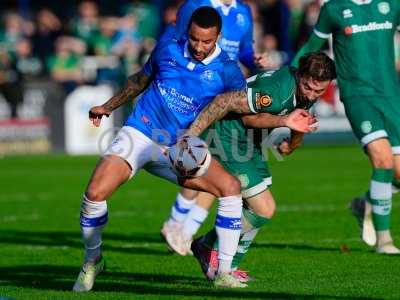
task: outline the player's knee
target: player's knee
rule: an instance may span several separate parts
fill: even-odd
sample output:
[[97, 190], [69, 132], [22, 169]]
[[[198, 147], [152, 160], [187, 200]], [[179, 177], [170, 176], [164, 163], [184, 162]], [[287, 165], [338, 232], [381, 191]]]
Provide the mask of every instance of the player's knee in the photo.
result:
[[386, 140], [382, 139], [383, 140], [379, 140], [372, 143], [367, 146], [369, 155], [371, 160], [374, 167], [374, 168], [383, 169], [393, 169], [394, 167], [394, 160], [392, 150], [389, 143]]
[[85, 193], [87, 198], [92, 201], [96, 202], [103, 201], [106, 199], [107, 195], [106, 191], [98, 185], [93, 183], [91, 183], [88, 187]]
[[265, 217], [269, 219], [270, 219], [274, 216], [276, 209], [276, 207], [275, 202], [271, 202], [273, 203], [268, 203], [268, 204], [264, 210], [262, 211], [261, 216]]
[[375, 168], [382, 169], [392, 169], [394, 168], [394, 164], [392, 156], [388, 155], [381, 155], [383, 156], [374, 157], [372, 161]]
[[221, 197], [225, 197], [235, 195], [237, 195], [241, 193], [241, 184], [239, 180], [233, 176], [229, 176], [225, 181], [223, 186], [221, 189]]
[[263, 217], [270, 219], [274, 216], [276, 209], [276, 205], [274, 201], [266, 201], [263, 206], [258, 207], [255, 209], [255, 213], [260, 216]]

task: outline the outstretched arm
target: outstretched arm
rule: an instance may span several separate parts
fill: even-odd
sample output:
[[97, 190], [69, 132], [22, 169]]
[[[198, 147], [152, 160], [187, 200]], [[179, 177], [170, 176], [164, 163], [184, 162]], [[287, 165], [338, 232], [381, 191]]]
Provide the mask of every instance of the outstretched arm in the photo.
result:
[[249, 127], [256, 128], [268, 128], [287, 127], [297, 132], [302, 133], [310, 132], [314, 131], [313, 126], [309, 126], [315, 124], [316, 120], [310, 113], [305, 110], [301, 109], [296, 109], [288, 115], [278, 116], [280, 115], [273, 115], [269, 113], [258, 113], [254, 115], [248, 115], [242, 116], [242, 120], [245, 125]]
[[151, 78], [141, 71], [140, 71], [130, 76], [129, 76], [124, 87], [120, 91], [101, 106], [96, 106], [91, 108], [89, 112], [89, 118], [93, 125], [97, 127], [100, 126], [101, 120], [103, 116], [109, 116], [115, 109], [128, 102], [131, 98], [134, 106], [136, 104], [138, 95], [143, 92], [150, 82]]
[[219, 95], [210, 103], [204, 108], [186, 132], [186, 134], [198, 136], [208, 127], [214, 122], [224, 117], [228, 112], [234, 112], [240, 114], [252, 113], [251, 112], [247, 102], [247, 94], [246, 90], [242, 90], [238, 91], [224, 93]]

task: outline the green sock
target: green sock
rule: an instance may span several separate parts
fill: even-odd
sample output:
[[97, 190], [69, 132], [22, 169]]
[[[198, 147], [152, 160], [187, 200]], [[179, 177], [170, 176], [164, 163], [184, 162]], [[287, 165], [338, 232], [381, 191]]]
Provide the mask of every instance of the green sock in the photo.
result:
[[249, 209], [243, 208], [242, 213], [242, 223], [247, 222], [248, 224], [246, 231], [241, 234], [239, 242], [237, 251], [233, 259], [232, 264], [232, 269], [237, 269], [239, 265], [248, 251], [257, 233], [262, 226], [270, 222], [270, 219], [257, 215], [253, 211]]
[[372, 214], [374, 226], [377, 231], [382, 231], [389, 230], [390, 226], [391, 199], [392, 197], [392, 189], [393, 169], [373, 169], [373, 173], [371, 183], [370, 185], [369, 200], [372, 206]]

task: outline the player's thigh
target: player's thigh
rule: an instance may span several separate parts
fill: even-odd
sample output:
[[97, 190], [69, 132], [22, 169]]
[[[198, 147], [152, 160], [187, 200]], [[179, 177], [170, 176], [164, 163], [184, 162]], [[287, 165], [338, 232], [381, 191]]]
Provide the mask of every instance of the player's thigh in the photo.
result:
[[88, 185], [86, 191], [86, 196], [92, 201], [103, 201], [110, 197], [115, 190], [123, 183], [129, 179], [131, 175], [131, 169], [128, 163], [123, 159], [117, 156], [107, 155], [102, 158], [97, 165], [91, 177]]
[[212, 158], [210, 165], [206, 174], [200, 177], [192, 178], [180, 178], [179, 183], [184, 187], [196, 190], [210, 193], [217, 197], [224, 197], [236, 195], [240, 194], [240, 183], [235, 177], [228, 173], [220, 163], [214, 158]]
[[209, 210], [212, 206], [214, 202], [215, 198], [215, 196], [209, 193], [203, 192], [199, 192], [196, 198], [196, 204], [204, 209]]
[[388, 134], [392, 149], [393, 155], [400, 155], [400, 102], [397, 105], [398, 99], [391, 100], [389, 98], [385, 106], [384, 110], [385, 122], [386, 129]]
[[276, 206], [275, 201], [272, 194], [270, 190], [264, 190], [264, 191], [252, 197], [248, 198], [245, 200], [248, 207], [252, 209], [256, 214], [267, 218], [272, 218], [275, 212]]
[[269, 188], [272, 184], [272, 177], [268, 167], [267, 163], [264, 159], [260, 148], [256, 147], [253, 152], [252, 158], [247, 162], [240, 162], [230, 161], [228, 167], [231, 174], [235, 175], [241, 183], [242, 195], [244, 199], [247, 199], [255, 196], [263, 192]]
[[374, 103], [374, 99], [366, 97], [358, 97], [360, 98], [343, 99], [346, 114], [354, 133], [363, 146], [364, 147], [370, 143], [376, 140], [383, 138], [387, 138], [388, 134], [385, 126], [385, 122], [383, 112]]
[[119, 157], [128, 163], [131, 169], [131, 177], [133, 177], [146, 163], [150, 162], [160, 155], [160, 151], [159, 146], [146, 136], [138, 130], [132, 127], [124, 126], [119, 131], [109, 146], [106, 150], [104, 154], [105, 156], [110, 155]]
[[137, 129], [128, 126], [124, 126], [119, 132], [105, 152], [105, 155], [111, 155], [119, 157], [128, 163], [131, 169], [130, 177], [133, 177], [142, 167], [152, 174], [163, 178], [174, 183], [178, 182], [176, 174], [173, 172], [164, 147], [156, 143]]

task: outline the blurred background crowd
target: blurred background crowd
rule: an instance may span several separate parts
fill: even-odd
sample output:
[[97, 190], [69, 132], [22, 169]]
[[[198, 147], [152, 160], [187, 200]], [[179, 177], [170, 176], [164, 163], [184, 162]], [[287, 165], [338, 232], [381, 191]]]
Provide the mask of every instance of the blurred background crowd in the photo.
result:
[[[63, 99], [80, 85], [96, 85], [107, 84], [114, 90], [122, 84], [127, 76], [138, 70], [144, 63], [166, 25], [175, 21], [177, 10], [182, 1], [176, 0], [93, 0], [87, 1], [3, 0], [0, 5], [0, 120], [15, 118], [24, 119], [35, 116], [33, 106], [22, 105], [30, 99], [26, 87], [45, 82], [52, 82], [52, 87], [61, 91]], [[298, 49], [308, 38], [318, 17], [321, 2], [317, 0], [248, 0], [247, 3], [251, 6], [254, 19], [254, 36], [256, 52], [268, 54], [268, 69], [275, 69], [289, 62]], [[400, 51], [397, 47], [397, 65], [400, 72]], [[400, 44], [400, 38], [397, 36], [397, 44]]]

